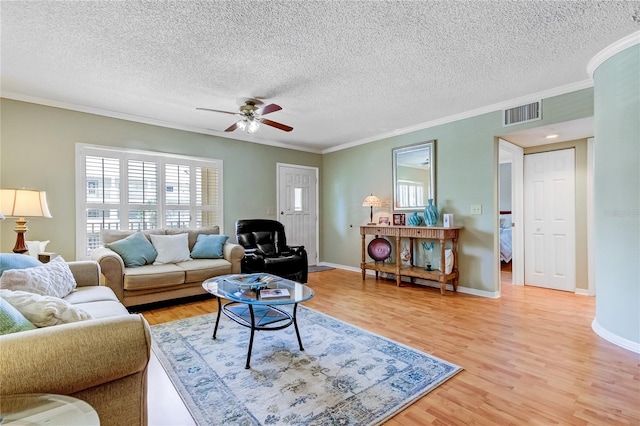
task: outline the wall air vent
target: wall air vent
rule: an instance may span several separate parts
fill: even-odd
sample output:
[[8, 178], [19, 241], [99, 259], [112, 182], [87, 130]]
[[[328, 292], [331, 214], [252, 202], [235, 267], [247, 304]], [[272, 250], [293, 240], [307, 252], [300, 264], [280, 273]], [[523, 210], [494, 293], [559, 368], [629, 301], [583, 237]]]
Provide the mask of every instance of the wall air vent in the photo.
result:
[[541, 101], [537, 101], [532, 103], [503, 110], [503, 127], [541, 119]]

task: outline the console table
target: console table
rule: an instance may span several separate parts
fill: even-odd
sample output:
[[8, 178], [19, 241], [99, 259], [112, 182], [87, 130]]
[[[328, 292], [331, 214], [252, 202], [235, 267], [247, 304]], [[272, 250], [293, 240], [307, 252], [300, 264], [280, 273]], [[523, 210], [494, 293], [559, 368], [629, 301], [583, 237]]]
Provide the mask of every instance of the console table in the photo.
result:
[[[383, 272], [395, 274], [397, 286], [401, 286], [401, 277], [405, 276], [413, 278], [421, 278], [440, 282], [441, 294], [445, 295], [446, 283], [452, 281], [454, 291], [456, 292], [459, 278], [457, 249], [459, 232], [462, 227], [453, 227], [449, 228], [441, 227], [407, 226], [390, 226], [368, 225], [359, 227], [362, 240], [362, 260], [361, 265], [362, 277], [364, 281], [367, 269], [376, 271], [376, 279], [379, 272]], [[410, 266], [403, 266], [401, 260], [395, 263], [387, 262], [366, 262], [367, 253], [365, 239], [367, 235], [395, 237], [395, 257], [399, 258], [402, 238], [409, 238], [410, 256]], [[440, 240], [440, 254], [441, 270], [426, 271], [422, 265], [414, 266], [414, 239], [423, 239]], [[446, 244], [451, 241], [451, 248], [453, 255], [453, 267], [450, 274], [445, 274], [445, 252]]]

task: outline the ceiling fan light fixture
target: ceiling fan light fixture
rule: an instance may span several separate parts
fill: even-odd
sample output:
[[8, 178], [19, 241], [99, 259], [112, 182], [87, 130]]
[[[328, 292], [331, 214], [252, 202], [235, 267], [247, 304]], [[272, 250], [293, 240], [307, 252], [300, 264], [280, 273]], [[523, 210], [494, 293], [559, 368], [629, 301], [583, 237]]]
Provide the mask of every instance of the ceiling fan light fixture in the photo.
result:
[[247, 122], [246, 119], [244, 120], [238, 121], [236, 125], [238, 129], [242, 130], [246, 130], [247, 126]]
[[260, 126], [258, 121], [256, 120], [250, 120], [246, 130], [247, 133], [253, 133], [257, 132]]

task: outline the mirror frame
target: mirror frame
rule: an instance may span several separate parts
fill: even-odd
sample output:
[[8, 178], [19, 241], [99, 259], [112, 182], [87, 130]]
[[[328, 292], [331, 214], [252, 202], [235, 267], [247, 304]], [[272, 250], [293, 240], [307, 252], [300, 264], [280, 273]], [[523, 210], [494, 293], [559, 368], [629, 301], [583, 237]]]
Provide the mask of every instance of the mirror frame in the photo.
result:
[[392, 149], [392, 165], [393, 187], [393, 209], [397, 211], [408, 211], [423, 210], [426, 206], [428, 195], [426, 195], [424, 199], [425, 205], [421, 206], [398, 207], [398, 179], [397, 175], [398, 159], [400, 155], [428, 148], [429, 150], [429, 156], [427, 157], [431, 165], [430, 170], [430, 180], [429, 185], [425, 188], [426, 194], [430, 193], [435, 205], [436, 195], [436, 140], [429, 140], [431, 141], [395, 148]]

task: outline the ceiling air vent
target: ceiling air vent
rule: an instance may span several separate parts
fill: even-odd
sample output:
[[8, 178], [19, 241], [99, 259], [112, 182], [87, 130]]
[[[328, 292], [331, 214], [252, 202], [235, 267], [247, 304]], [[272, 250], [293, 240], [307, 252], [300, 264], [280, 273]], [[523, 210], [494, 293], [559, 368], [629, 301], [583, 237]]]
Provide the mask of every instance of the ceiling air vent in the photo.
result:
[[503, 110], [503, 127], [541, 119], [541, 101], [537, 101], [532, 103]]

